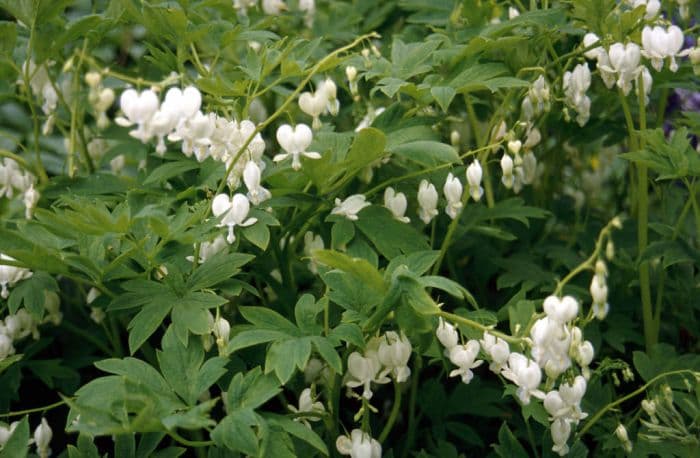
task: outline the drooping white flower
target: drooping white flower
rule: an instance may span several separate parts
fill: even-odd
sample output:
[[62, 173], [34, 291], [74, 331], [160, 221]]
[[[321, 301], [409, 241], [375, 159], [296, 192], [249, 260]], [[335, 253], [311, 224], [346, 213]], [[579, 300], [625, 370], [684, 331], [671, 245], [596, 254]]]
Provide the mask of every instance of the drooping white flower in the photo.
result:
[[445, 347], [448, 351], [457, 345], [459, 341], [459, 335], [454, 325], [447, 322], [440, 316], [438, 327], [436, 331], [436, 335], [441, 344]]
[[425, 224], [429, 224], [432, 219], [438, 214], [437, 206], [438, 200], [438, 194], [435, 186], [431, 183], [424, 179], [420, 182], [418, 194], [417, 198], [419, 203], [419, 217]]
[[459, 376], [461, 377], [463, 383], [469, 384], [473, 377], [473, 372], [470, 370], [477, 367], [483, 363], [483, 360], [476, 360], [480, 347], [479, 342], [475, 340], [469, 340], [467, 344], [461, 345], [460, 344], [456, 345], [449, 350], [449, 360], [458, 367], [458, 369], [452, 370], [449, 375], [450, 377]]
[[155, 92], [149, 89], [147, 89], [139, 93], [134, 89], [131, 88], [124, 91], [120, 97], [120, 107], [124, 115], [116, 118], [114, 122], [123, 127], [129, 127], [135, 124], [137, 125], [137, 129], [131, 131], [130, 135], [140, 140], [145, 143], [151, 138], [152, 134], [149, 127], [149, 124], [159, 107], [159, 101]]
[[542, 368], [544, 369], [549, 378], [556, 378], [567, 369], [571, 366], [571, 359], [568, 355], [572, 340], [572, 334], [565, 325], [554, 320], [548, 317], [544, 317], [536, 321], [531, 330], [530, 337], [533, 342], [531, 352], [532, 359]]
[[308, 266], [309, 270], [316, 275], [318, 272], [317, 265], [312, 256], [314, 250], [324, 249], [324, 243], [321, 235], [314, 235], [312, 231], [307, 231], [304, 236], [304, 255], [310, 259]]
[[553, 445], [552, 450], [562, 456], [568, 455], [569, 449], [567, 442], [571, 432], [571, 427], [570, 423], [563, 419], [556, 419], [551, 426], [551, 433]]
[[41, 423], [35, 430], [33, 435], [35, 444], [37, 449], [37, 454], [42, 458], [47, 458], [50, 453], [49, 445], [52, 438], [52, 431], [46, 419], [42, 417]]
[[669, 69], [673, 72], [677, 72], [678, 66], [675, 57], [679, 55], [684, 41], [683, 33], [679, 27], [675, 25], [671, 25], [666, 30], [660, 26], [651, 27], [646, 25], [642, 31], [642, 44], [643, 46], [642, 55], [650, 59], [653, 68], [657, 71], [661, 71], [664, 59], [669, 58]]
[[274, 156], [273, 161], [278, 162], [283, 160], [290, 156], [292, 157], [292, 168], [298, 171], [301, 167], [300, 156], [304, 156], [310, 159], [320, 159], [321, 155], [317, 152], [308, 152], [307, 149], [311, 144], [313, 137], [311, 129], [306, 124], [298, 124], [293, 129], [289, 124], [284, 124], [278, 128], [276, 135], [278, 142], [285, 152]]
[[[0, 332], [0, 362], [9, 356], [15, 354], [15, 349], [13, 345], [13, 340], [7, 335], [3, 332]], [[0, 437], [0, 445], [2, 445], [2, 441]]]
[[377, 352], [379, 361], [388, 369], [390, 369], [392, 374], [397, 382], [403, 382], [407, 380], [411, 372], [408, 363], [411, 355], [412, 349], [411, 343], [402, 331], [400, 335], [393, 331], [387, 331], [384, 337], [380, 343]]
[[262, 186], [261, 185], [261, 172], [260, 168], [255, 161], [248, 161], [243, 172], [243, 179], [248, 189], [248, 193], [247, 195], [251, 203], [258, 205], [271, 197], [271, 192]]
[[[33, 274], [29, 269], [8, 265], [0, 265], [0, 283], [1, 291], [0, 296], [4, 299], [8, 298], [9, 294], [9, 287], [13, 287], [19, 281], [30, 278]], [[0, 252], [0, 260], [11, 261], [16, 261], [15, 259]]]
[[[305, 388], [301, 393], [299, 397], [298, 407], [291, 405], [288, 406], [289, 410], [295, 413], [314, 413], [322, 415], [326, 412], [325, 407], [321, 401], [314, 401], [312, 397], [311, 388]], [[309, 421], [315, 422], [320, 420], [320, 417], [308, 416], [295, 418], [296, 421], [300, 421], [308, 427], [310, 427]]]
[[250, 208], [250, 203], [245, 195], [238, 193], [231, 198], [227, 195], [222, 193], [216, 196], [212, 202], [212, 213], [217, 217], [224, 215], [218, 227], [228, 226], [228, 234], [226, 239], [229, 244], [235, 242], [234, 227], [237, 226], [247, 227], [257, 222], [257, 218], [252, 217], [248, 219], [248, 215]]
[[503, 369], [502, 375], [516, 384], [518, 387], [516, 394], [523, 404], [529, 404], [531, 396], [544, 400], [545, 394], [538, 388], [541, 381], [542, 373], [538, 364], [519, 353], [514, 352], [509, 355], [507, 367]]
[[322, 81], [319, 85], [317, 92], [321, 92], [325, 94], [326, 100], [326, 111], [330, 114], [334, 116], [338, 114], [340, 106], [339, 102], [337, 98], [337, 87], [334, 81], [330, 78], [326, 78], [326, 80]]
[[578, 302], [571, 296], [565, 296], [561, 299], [556, 296], [552, 295], [546, 298], [543, 304], [543, 308], [548, 317], [554, 321], [561, 324], [572, 321], [578, 314]]
[[466, 171], [466, 175], [467, 181], [469, 185], [469, 189], [470, 195], [474, 201], [478, 202], [482, 198], [484, 191], [482, 186], [481, 188], [481, 182], [483, 174], [482, 168], [478, 159], [472, 162], [468, 167]]
[[332, 209], [331, 214], [343, 216], [352, 221], [356, 221], [358, 218], [358, 213], [366, 207], [371, 205], [366, 199], [363, 194], [356, 194], [348, 197], [344, 200], [337, 198], [335, 200], [335, 208]]
[[583, 63], [576, 66], [572, 72], [565, 72], [563, 79], [563, 87], [566, 98], [564, 102], [578, 113], [577, 121], [580, 126], [585, 125], [590, 117], [590, 110], [591, 102], [586, 93], [591, 83], [591, 74], [587, 64]]
[[262, 0], [262, 9], [265, 14], [272, 15], [280, 15], [282, 12], [287, 11], [288, 8], [286, 4], [283, 0]]
[[447, 203], [445, 210], [446, 214], [452, 219], [456, 218], [463, 206], [461, 201], [463, 192], [463, 186], [459, 179], [453, 176], [452, 173], [449, 173], [446, 180], [443, 190]]
[[[198, 262], [201, 264], [207, 261], [207, 260], [225, 249], [227, 245], [227, 242], [223, 235], [219, 235], [212, 241], [205, 241], [200, 244], [199, 257]], [[187, 256], [186, 259], [191, 262], [194, 262], [194, 256]]]
[[641, 70], [639, 65], [641, 53], [640, 47], [635, 43], [632, 42], [625, 44], [617, 42], [613, 44], [609, 49], [607, 55], [609, 62], [604, 65], [600, 65], [600, 58], [599, 61], [599, 68], [617, 76], [616, 84], [622, 91], [624, 95], [628, 94], [632, 88], [632, 84]]
[[401, 192], [397, 192], [391, 187], [386, 187], [384, 195], [384, 206], [390, 210], [395, 219], [406, 224], [410, 222], [410, 218], [405, 215], [407, 207], [407, 200], [405, 194]]
[[380, 372], [382, 367], [381, 363], [378, 358], [376, 351], [367, 350], [364, 356], [358, 352], [354, 352], [349, 355], [347, 365], [347, 380], [344, 384], [350, 388], [363, 387], [362, 397], [368, 400], [373, 396], [371, 389], [371, 383], [375, 383], [382, 384], [390, 382], [384, 371]]
[[350, 436], [339, 436], [336, 442], [336, 448], [341, 455], [348, 455], [352, 458], [381, 458], [382, 452], [382, 448], [380, 443], [368, 434], [359, 429], [355, 429], [351, 431]]
[[310, 92], [305, 92], [300, 95], [299, 100], [299, 106], [302, 111], [313, 118], [312, 127], [318, 130], [321, 126], [320, 116], [326, 109], [328, 101], [326, 94], [323, 90], [316, 90], [314, 93]]
[[514, 185], [514, 174], [513, 176], [514, 164], [513, 159], [506, 153], [504, 153], [500, 161], [502, 172], [502, 178], [501, 180], [503, 184], [507, 189], [511, 189]]
[[29, 185], [31, 186], [26, 190], [24, 194], [23, 199], [25, 206], [25, 219], [32, 219], [34, 209], [40, 198], [40, 193], [35, 189], [33, 185]]
[[304, 20], [307, 27], [312, 28], [316, 9], [315, 4], [315, 0], [299, 0], [298, 6], [300, 11], [302, 11], [305, 13]]
[[488, 354], [491, 359], [491, 362], [488, 368], [494, 373], [499, 374], [504, 366], [506, 365], [510, 354], [510, 350], [507, 342], [501, 338], [493, 335], [487, 332], [484, 332], [483, 338], [479, 341], [484, 352]]

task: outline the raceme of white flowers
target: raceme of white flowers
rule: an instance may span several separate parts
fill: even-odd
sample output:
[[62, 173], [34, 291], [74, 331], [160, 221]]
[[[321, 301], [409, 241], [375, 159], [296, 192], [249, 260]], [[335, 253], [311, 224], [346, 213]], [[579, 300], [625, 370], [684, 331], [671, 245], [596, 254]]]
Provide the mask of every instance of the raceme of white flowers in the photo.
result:
[[[583, 340], [582, 330], [573, 324], [579, 313], [579, 302], [571, 296], [548, 296], [543, 305], [545, 316], [535, 321], [525, 342], [530, 348], [530, 357], [522, 353], [511, 351], [508, 342], [497, 335], [485, 331], [481, 340], [469, 340], [465, 343], [460, 343], [460, 334], [455, 326], [439, 317], [436, 337], [445, 349], [443, 354], [457, 367], [450, 372], [449, 377], [460, 377], [463, 383], [470, 383], [474, 376], [473, 370], [485, 362], [479, 359], [480, 354], [490, 361], [489, 368], [493, 373], [499, 374], [517, 386], [516, 395], [523, 405], [529, 404], [533, 398], [543, 401], [545, 409], [550, 415], [553, 450], [563, 456], [569, 452], [567, 443], [573, 427], [588, 415], [581, 410], [580, 403], [585, 393], [590, 372], [588, 368], [594, 356], [592, 343]], [[572, 367], [574, 360], [580, 368], [580, 374], [571, 379], [564, 378], [556, 390], [554, 386], [559, 376]], [[599, 279], [606, 274], [605, 267], [601, 260], [596, 267], [596, 275]], [[546, 386], [551, 387], [546, 393], [542, 390], [543, 370], [548, 379]], [[605, 298], [598, 296], [593, 299], [599, 302]]]
[[344, 384], [350, 389], [359, 387], [363, 388], [361, 397], [370, 400], [373, 395], [371, 384], [384, 384], [390, 382], [389, 374], [399, 383], [406, 381], [410, 375], [408, 364], [412, 350], [412, 345], [403, 332], [387, 331], [384, 335], [372, 338], [367, 344], [364, 353], [354, 352], [349, 355], [347, 365], [347, 371]]

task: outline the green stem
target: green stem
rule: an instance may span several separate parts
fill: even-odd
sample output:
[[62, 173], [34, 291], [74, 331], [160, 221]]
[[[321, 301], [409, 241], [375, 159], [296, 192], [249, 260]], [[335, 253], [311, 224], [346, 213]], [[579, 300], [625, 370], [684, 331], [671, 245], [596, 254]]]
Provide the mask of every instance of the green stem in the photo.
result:
[[563, 279], [559, 281], [553, 294], [556, 296], [560, 295], [565, 285], [577, 275], [582, 272], [593, 268], [597, 259], [598, 259], [603, 248], [603, 243], [609, 235], [610, 231], [621, 224], [619, 217], [615, 217], [603, 228], [599, 234], [594, 250], [590, 257], [588, 258], [567, 274]]
[[654, 377], [645, 384], [636, 390], [606, 405], [593, 415], [578, 432], [576, 438], [579, 439], [608, 411], [630, 399], [646, 391], [646, 389], [658, 381], [669, 376], [689, 373], [696, 376], [700, 375], [699, 373], [690, 369], [681, 369], [672, 371], [665, 372]]
[[494, 329], [490, 326], [487, 326], [470, 319], [451, 313], [443, 311], [439, 311], [437, 315], [450, 321], [465, 325], [488, 333], [494, 336], [499, 337], [512, 344], [520, 344], [524, 339], [511, 336], [503, 333]]
[[67, 320], [63, 320], [61, 326], [70, 332], [87, 340], [93, 344], [107, 355], [114, 357], [116, 357], [115, 352], [102, 342], [102, 340], [91, 334], [84, 329], [81, 328], [74, 325]]
[[402, 398], [400, 387], [398, 382], [394, 381], [394, 400], [391, 412], [389, 417], [378, 439], [379, 442], [382, 443], [386, 440], [392, 429], [398, 417], [400, 411], [401, 403], [401, 396]]
[[68, 400], [62, 400], [45, 406], [27, 409], [19, 411], [14, 411], [0, 414], [0, 418], [6, 418], [11, 417], [22, 416], [33, 413], [39, 412], [43, 412], [59, 407], [68, 403]]
[[[639, 266], [639, 278], [640, 284], [646, 348], [648, 353], [658, 340], [658, 330], [655, 325], [650, 282], [650, 267], [648, 261], [642, 261]], [[638, 163], [638, 172], [638, 256], [642, 255], [648, 246], [648, 219], [649, 206], [648, 183], [648, 168], [646, 164]], [[639, 111], [639, 128], [641, 133], [646, 130], [646, 98], [643, 78], [640, 74], [637, 80]], [[640, 135], [638, 139], [638, 148], [642, 150], [645, 146], [644, 137]], [[660, 311], [656, 312], [660, 315]]]
[[174, 431], [166, 431], [167, 435], [169, 436], [177, 442], [188, 447], [207, 447], [215, 444], [212, 440], [207, 441], [192, 441], [185, 438], [181, 436]]

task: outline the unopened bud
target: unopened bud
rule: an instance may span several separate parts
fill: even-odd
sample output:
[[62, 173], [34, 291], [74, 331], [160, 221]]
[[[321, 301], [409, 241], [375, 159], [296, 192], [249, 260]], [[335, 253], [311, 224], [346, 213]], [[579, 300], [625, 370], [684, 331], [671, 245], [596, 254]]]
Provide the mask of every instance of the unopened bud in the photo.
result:
[[452, 145], [452, 146], [456, 147], [460, 144], [461, 138], [460, 134], [457, 130], [453, 130], [450, 135], [450, 141]]
[[85, 74], [85, 81], [89, 87], [94, 88], [96, 88], [101, 82], [102, 78], [100, 74], [101, 73], [96, 72], [92, 71], [94, 72], [89, 72]]
[[354, 82], [357, 77], [357, 71], [356, 67], [352, 66], [347, 66], [345, 70], [347, 78], [349, 82]]
[[656, 413], [656, 405], [654, 401], [652, 400], [644, 399], [641, 403], [642, 408], [650, 417], [654, 417]]
[[616, 218], [615, 216], [611, 222], [611, 224], [612, 226], [618, 229], [622, 229], [623, 226], [622, 221], [620, 217], [616, 216]]
[[613, 259], [615, 255], [615, 249], [614, 244], [612, 240], [608, 240], [605, 251], [606, 258], [609, 260]]

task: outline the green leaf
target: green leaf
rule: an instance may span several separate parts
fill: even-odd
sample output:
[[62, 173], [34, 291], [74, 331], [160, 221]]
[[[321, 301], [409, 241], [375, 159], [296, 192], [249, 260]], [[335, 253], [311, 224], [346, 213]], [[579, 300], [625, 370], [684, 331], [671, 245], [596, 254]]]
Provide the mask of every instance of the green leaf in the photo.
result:
[[[511, 334], [515, 336], [525, 331], [530, 320], [535, 312], [535, 305], [533, 301], [527, 300], [519, 300], [515, 306], [509, 306], [508, 311], [509, 321]], [[515, 332], [517, 328], [519, 332]]]
[[99, 361], [95, 363], [96, 368], [109, 373], [124, 376], [131, 380], [147, 387], [156, 393], [170, 395], [171, 389], [165, 380], [157, 370], [142, 360], [131, 357], [121, 359], [113, 358]]
[[144, 186], [160, 183], [181, 175], [188, 171], [198, 169], [202, 166], [194, 160], [180, 160], [182, 161], [169, 162], [156, 167], [146, 178], [143, 182]]
[[152, 303], [142, 308], [139, 312], [130, 322], [127, 327], [129, 331], [129, 338], [128, 338], [130, 353], [133, 355], [156, 330], [160, 325], [169, 313], [172, 307], [171, 303], [155, 299]]
[[436, 250], [413, 251], [410, 254], [398, 256], [393, 258], [387, 267], [385, 274], [385, 278], [390, 278], [393, 273], [399, 266], [404, 265], [408, 268], [408, 270], [417, 276], [422, 275], [427, 272], [438, 259], [440, 252]]
[[426, 291], [420, 281], [410, 276], [400, 275], [396, 278], [399, 283], [402, 297], [418, 314], [425, 315], [432, 315], [437, 314], [440, 310], [438, 306]]
[[343, 250], [347, 245], [355, 236], [355, 226], [352, 221], [351, 221], [346, 218], [342, 218], [342, 219], [334, 223], [331, 229], [331, 247], [335, 250]]
[[198, 266], [188, 280], [187, 284], [187, 288], [192, 291], [196, 291], [212, 287], [234, 276], [239, 272], [241, 267], [254, 259], [252, 255], [240, 253], [231, 253], [221, 252], [208, 259], [202, 264]]
[[328, 449], [322, 439], [313, 430], [302, 423], [280, 415], [267, 414], [265, 418], [266, 418], [269, 424], [279, 426], [281, 429], [314, 447], [324, 455], [327, 456], [329, 455]]
[[212, 439], [219, 445], [235, 452], [240, 452], [248, 456], [258, 456], [258, 439], [253, 427], [258, 424], [257, 418], [253, 411], [248, 409], [233, 411], [220, 422], [211, 434]]
[[455, 163], [460, 161], [457, 151], [451, 146], [440, 142], [434, 141], [417, 140], [400, 144], [390, 148], [389, 152], [425, 166], [431, 167], [448, 163]]
[[0, 21], [0, 55], [7, 58], [11, 58], [12, 54], [13, 54], [17, 37], [17, 27], [15, 23], [6, 21]]
[[435, 86], [431, 88], [431, 93], [433, 97], [438, 104], [446, 114], [453, 99], [456, 94], [456, 90], [454, 88], [447, 86]]
[[342, 373], [342, 361], [334, 347], [327, 338], [319, 336], [315, 336], [311, 338], [314, 346], [320, 355], [329, 365], [332, 368], [338, 373]]
[[22, 354], [16, 354], [14, 355], [5, 357], [4, 359], [0, 360], [0, 374], [9, 367], [13, 364], [21, 360], [23, 356]]
[[316, 318], [323, 309], [323, 301], [316, 302], [312, 294], [304, 294], [298, 299], [294, 309], [295, 319], [297, 326], [306, 333], [313, 334], [318, 327]]
[[354, 223], [385, 258], [390, 260], [396, 256], [429, 249], [427, 238], [412, 226], [398, 221], [393, 217], [390, 211], [383, 207], [371, 206], [363, 210], [362, 217]]
[[274, 374], [263, 374], [260, 367], [256, 367], [246, 373], [238, 373], [232, 379], [227, 392], [226, 403], [230, 412], [240, 409], [255, 409], [262, 405], [275, 396], [281, 391], [280, 383]]
[[44, 272], [36, 272], [32, 277], [17, 284], [11, 291], [8, 301], [9, 310], [13, 315], [23, 305], [35, 318], [40, 319], [43, 317], [47, 291], [56, 291], [58, 286], [54, 278]]
[[493, 446], [496, 453], [499, 457], [506, 458], [528, 458], [528, 454], [524, 448], [510, 430], [505, 422], [504, 422], [501, 427], [498, 434], [499, 443]]
[[306, 337], [301, 338], [278, 341], [273, 342], [267, 350], [265, 364], [265, 373], [274, 372], [282, 384], [286, 384], [293, 374], [296, 367], [302, 372], [306, 366], [311, 353], [311, 340]]
[[244, 330], [234, 336], [229, 342], [227, 346], [227, 352], [230, 354], [238, 350], [252, 346], [277, 340], [288, 338], [289, 334], [276, 330], [268, 329], [254, 329], [250, 330]]
[[316, 250], [312, 255], [316, 262], [346, 272], [355, 277], [364, 283], [366, 287], [382, 295], [385, 289], [382, 276], [377, 269], [372, 266], [367, 260], [356, 258], [352, 258], [342, 253], [331, 250]]
[[201, 394], [213, 384], [226, 371], [222, 368], [225, 363], [221, 358], [208, 359], [206, 364], [214, 364], [207, 371], [205, 380], [200, 380], [204, 359], [204, 352], [200, 339], [192, 339], [186, 347], [181, 341], [176, 337], [172, 325], [165, 334], [162, 341], [163, 350], [157, 352], [159, 365], [165, 379], [178, 395], [190, 406], [194, 406]]
[[243, 317], [258, 328], [276, 331], [283, 332], [291, 336], [299, 335], [299, 329], [290, 321], [278, 313], [268, 308], [252, 306], [245, 307], [240, 307], [239, 310]]
[[270, 232], [268, 226], [258, 223], [247, 227], [243, 227], [241, 231], [244, 237], [253, 244], [262, 250], [266, 250], [269, 244], [270, 238]]
[[433, 67], [426, 62], [431, 56], [431, 55], [440, 44], [437, 40], [423, 42], [419, 42], [406, 44], [396, 37], [392, 43], [391, 58], [392, 63], [391, 67], [392, 75], [406, 80], [414, 76], [430, 71]]
[[0, 458], [22, 458], [26, 457], [29, 449], [30, 432], [29, 428], [28, 417], [26, 416], [21, 420], [0, 451]]

